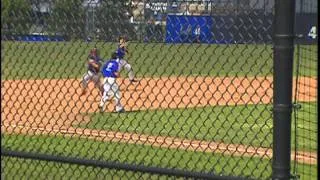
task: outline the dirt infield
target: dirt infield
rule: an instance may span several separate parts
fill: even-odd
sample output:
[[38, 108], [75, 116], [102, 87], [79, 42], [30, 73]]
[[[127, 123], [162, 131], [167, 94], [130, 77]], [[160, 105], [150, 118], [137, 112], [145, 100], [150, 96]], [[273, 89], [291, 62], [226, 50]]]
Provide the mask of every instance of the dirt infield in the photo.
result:
[[[80, 96], [81, 90], [79, 86], [80, 81], [76, 79], [57, 80], [53, 79], [46, 79], [44, 80], [12, 80], [2, 81], [1, 130], [7, 133], [38, 134], [67, 134], [72, 135], [76, 134], [91, 138], [107, 141], [147, 144], [153, 146], [185, 149], [194, 151], [217, 152], [227, 154], [246, 156], [257, 156], [269, 158], [272, 157], [272, 150], [265, 148], [248, 146], [237, 144], [227, 144], [215, 142], [199, 141], [171, 137], [155, 136], [151, 136], [142, 134], [126, 133], [90, 129], [74, 128], [73, 125], [83, 122], [90, 122], [90, 117], [83, 114], [85, 113], [98, 111], [98, 104], [100, 97], [97, 90], [93, 88], [91, 83], [89, 87], [91, 92], [84, 96]], [[132, 111], [150, 109], [168, 108], [197, 107], [221, 105], [262, 104], [268, 104], [272, 103], [272, 77], [244, 78], [177, 77], [172, 77], [168, 78], [145, 78], [136, 84], [130, 84], [128, 80], [119, 79], [122, 95], [122, 102], [128, 112]], [[300, 81], [305, 83], [304, 86], [299, 87], [299, 101], [316, 101], [316, 88], [312, 91], [303, 88], [306, 86], [316, 87], [316, 79], [308, 78], [305, 77]], [[316, 153], [304, 152], [298, 152], [298, 161], [303, 163], [316, 164], [317, 157]], [[113, 111], [113, 106], [110, 102], [106, 111]]]

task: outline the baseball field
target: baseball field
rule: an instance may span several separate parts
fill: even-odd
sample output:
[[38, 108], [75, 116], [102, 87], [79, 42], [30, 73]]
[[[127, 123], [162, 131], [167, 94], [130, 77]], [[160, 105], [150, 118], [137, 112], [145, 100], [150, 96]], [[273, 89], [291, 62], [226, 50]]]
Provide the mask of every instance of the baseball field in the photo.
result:
[[[217, 174], [246, 176], [265, 180], [271, 176], [272, 145], [272, 129], [273, 65], [271, 45], [213, 45], [187, 44], [130, 43], [128, 61], [132, 65], [139, 82], [131, 85], [123, 71], [118, 79], [126, 112], [122, 114], [112, 113], [113, 103], [109, 103], [106, 112], [100, 113], [98, 107], [100, 97], [98, 91], [90, 84], [90, 90], [85, 96], [81, 96], [80, 80], [86, 69], [86, 58], [89, 51], [95, 44], [75, 41], [73, 42], [44, 42], [38, 43], [16, 42], [1, 42], [4, 49], [1, 64], [2, 77], [1, 82], [2, 99], [1, 108], [1, 144], [8, 149], [84, 158], [114, 161], [194, 171], [211, 172]], [[311, 168], [298, 167], [298, 172], [303, 172], [301, 179], [314, 179], [317, 174], [317, 154], [316, 133], [317, 129], [316, 96], [316, 88], [312, 89], [304, 87], [316, 87], [317, 79], [317, 71], [309, 67], [317, 67], [317, 62], [308, 61], [301, 67], [299, 76], [294, 75], [294, 90], [297, 86], [301, 95], [297, 99], [303, 108], [310, 111], [309, 116], [297, 115], [305, 121], [298, 121], [299, 132], [306, 136], [298, 136], [301, 140], [297, 147], [299, 164], [308, 164]], [[2, 157], [1, 161], [7, 164], [2, 170], [6, 179], [21, 179], [25, 176], [47, 179], [46, 177], [72, 179], [100, 179], [117, 178], [156, 179], [160, 177], [154, 175], [110, 170], [58, 163]], [[114, 43], [96, 43], [103, 57], [107, 60], [116, 46]], [[312, 57], [306, 56], [300, 57], [317, 59], [316, 46], [304, 46], [313, 51]], [[303, 82], [303, 86], [295, 83], [296, 78]], [[294, 137], [294, 125], [292, 131]]]

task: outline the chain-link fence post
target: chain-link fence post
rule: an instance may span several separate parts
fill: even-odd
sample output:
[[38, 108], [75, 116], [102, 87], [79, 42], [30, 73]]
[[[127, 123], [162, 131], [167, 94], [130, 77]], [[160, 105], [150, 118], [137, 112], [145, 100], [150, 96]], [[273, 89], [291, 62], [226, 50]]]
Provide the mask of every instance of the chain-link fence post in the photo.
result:
[[295, 6], [295, 0], [283, 0], [281, 1], [275, 1], [274, 37], [274, 79], [273, 83], [274, 87], [273, 107], [273, 119], [274, 123], [273, 132], [273, 150], [272, 179], [290, 179], [290, 147], [291, 133], [292, 93], [293, 56], [294, 48], [294, 28]]

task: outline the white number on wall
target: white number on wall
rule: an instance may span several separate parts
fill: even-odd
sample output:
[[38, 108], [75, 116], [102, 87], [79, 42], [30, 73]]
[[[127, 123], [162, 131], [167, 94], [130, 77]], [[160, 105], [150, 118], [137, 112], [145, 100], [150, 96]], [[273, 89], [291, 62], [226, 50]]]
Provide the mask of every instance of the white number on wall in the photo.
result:
[[317, 31], [316, 26], [312, 26], [308, 34], [308, 36], [312, 38], [312, 39], [316, 39], [317, 35]]

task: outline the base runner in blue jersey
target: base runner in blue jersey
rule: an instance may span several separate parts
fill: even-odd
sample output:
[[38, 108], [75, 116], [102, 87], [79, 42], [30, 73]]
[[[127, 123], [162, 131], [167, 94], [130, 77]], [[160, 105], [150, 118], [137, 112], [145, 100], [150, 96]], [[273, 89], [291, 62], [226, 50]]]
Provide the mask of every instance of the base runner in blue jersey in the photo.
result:
[[90, 52], [90, 53], [87, 59], [88, 59], [87, 67], [88, 69], [81, 82], [82, 86], [82, 94], [83, 96], [86, 92], [86, 90], [90, 81], [92, 81], [95, 85], [96, 88], [99, 88], [100, 92], [102, 93], [103, 90], [101, 86], [100, 77], [100, 69], [102, 62], [101, 58], [99, 57], [98, 50], [97, 48], [93, 48]]
[[111, 59], [104, 64], [101, 71], [104, 79], [103, 80], [103, 93], [99, 106], [101, 112], [105, 111], [105, 102], [111, 98], [114, 97], [115, 103], [115, 111], [118, 112], [124, 112], [124, 108], [120, 102], [121, 96], [119, 88], [119, 86], [116, 81], [116, 78], [120, 77], [119, 76], [119, 61], [117, 58], [117, 54], [113, 52]]
[[124, 59], [125, 55], [128, 53], [127, 44], [127, 40], [124, 36], [120, 36], [119, 39], [119, 44], [117, 49], [115, 53], [116, 53], [117, 57], [119, 60], [119, 70], [120, 72], [123, 67], [127, 70], [129, 79], [132, 82], [137, 82], [137, 80], [133, 77], [135, 76], [131, 65], [125, 60]]

